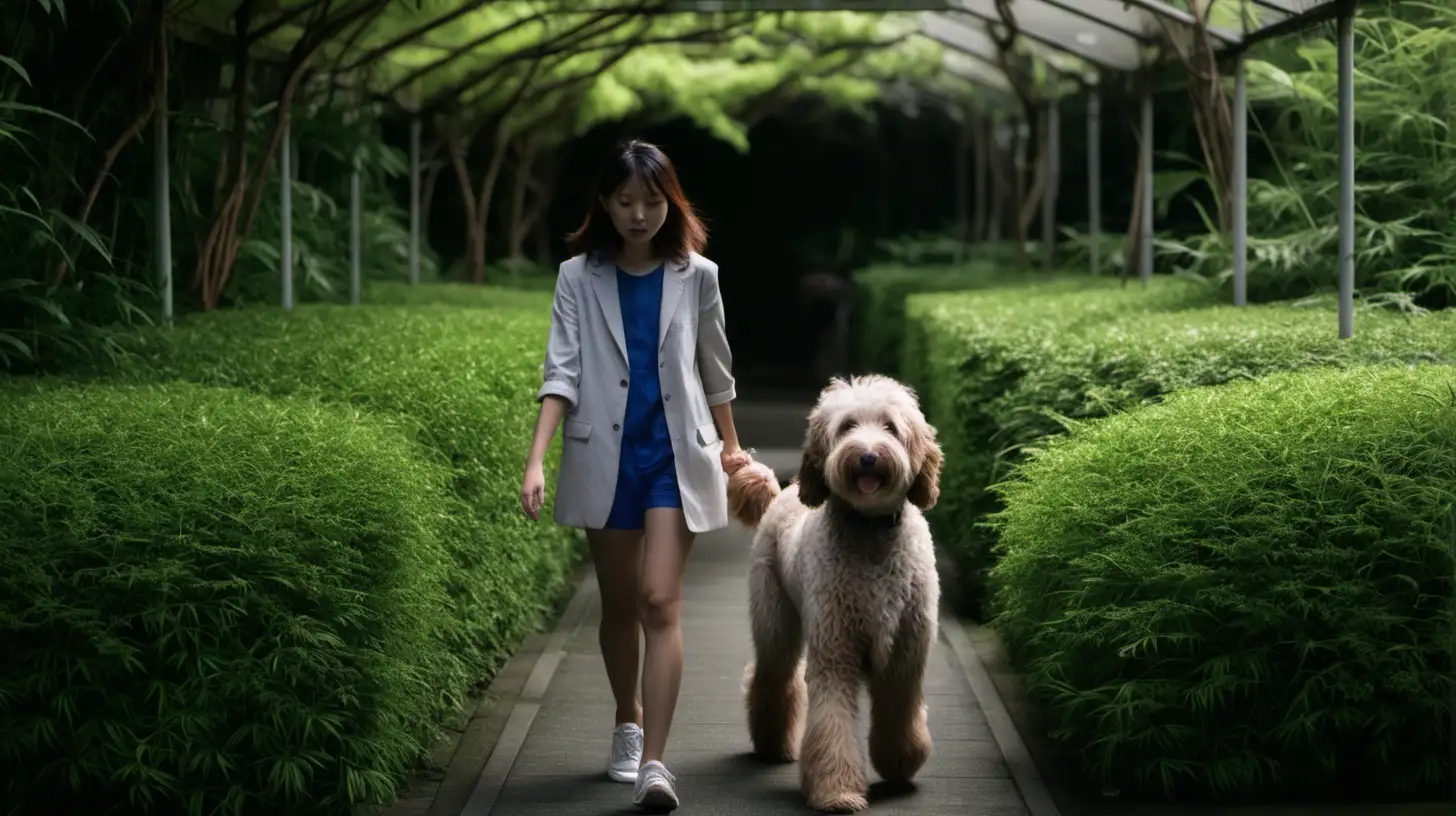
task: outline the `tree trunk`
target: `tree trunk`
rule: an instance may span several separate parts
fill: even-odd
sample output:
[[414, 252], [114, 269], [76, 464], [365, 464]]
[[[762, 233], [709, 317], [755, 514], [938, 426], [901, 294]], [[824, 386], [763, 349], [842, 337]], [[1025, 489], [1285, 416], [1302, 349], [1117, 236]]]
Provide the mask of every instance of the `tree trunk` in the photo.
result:
[[1142, 161], [1137, 161], [1134, 184], [1134, 194], [1129, 225], [1123, 247], [1124, 257], [1124, 277], [1135, 277], [1141, 273], [1141, 254], [1139, 250], [1142, 230], [1142, 207], [1152, 205], [1144, 200], [1144, 181], [1145, 171]]
[[1227, 234], [1232, 228], [1232, 209], [1233, 113], [1221, 79], [1217, 56], [1208, 28], [1207, 13], [1210, 2], [1190, 2], [1188, 6], [1195, 22], [1190, 28], [1191, 49], [1185, 48], [1182, 40], [1166, 20], [1161, 20], [1167, 41], [1176, 51], [1189, 77], [1187, 85], [1195, 127], [1204, 159], [1208, 182], [1214, 192], [1216, 215], [1219, 229]]
[[496, 129], [491, 158], [477, 194], [476, 218], [472, 226], [475, 233], [474, 253], [470, 265], [472, 280], [478, 284], [486, 283], [486, 243], [488, 235], [488, 227], [495, 189], [503, 170], [509, 136], [506, 127], [506, 122], [503, 117]]
[[1029, 122], [1023, 121], [1016, 129], [1013, 138], [1014, 149], [1013, 190], [1013, 201], [1010, 210], [1011, 226], [1015, 243], [1014, 251], [1017, 266], [1024, 269], [1029, 265], [1029, 259], [1026, 252], [1026, 243], [1028, 239], [1029, 227], [1022, 216], [1028, 196], [1028, 145], [1031, 139]]
[[1006, 148], [1002, 145], [997, 132], [999, 126], [993, 121], [988, 121], [986, 131], [988, 135], [987, 145], [991, 171], [990, 175], [991, 191], [987, 238], [988, 242], [995, 244], [1002, 240], [1004, 221], [1005, 203], [1009, 193], [1009, 187], [1007, 176]]
[[425, 176], [422, 183], [420, 207], [420, 231], [422, 236], [428, 236], [434, 196], [438, 179], [446, 164], [438, 158], [443, 144], [439, 138], [432, 142], [429, 150], [425, 154], [426, 158], [422, 159], [425, 169]]
[[973, 139], [972, 144], [974, 159], [974, 198], [972, 232], [973, 241], [986, 241], [989, 210], [988, 201], [989, 188], [988, 180], [990, 140], [988, 120], [978, 118], [971, 121]]
[[[484, 236], [477, 231], [478, 215], [478, 204], [471, 182], [467, 160], [469, 147], [474, 137], [474, 131], [462, 136], [457, 123], [449, 123], [447, 127], [446, 136], [450, 159], [461, 195], [466, 227], [466, 265], [471, 279], [481, 283], [484, 278]], [[475, 274], [479, 263], [479, 279]]]
[[[1029, 175], [1028, 184], [1019, 214], [1018, 233], [1022, 238], [1023, 245], [1029, 239], [1030, 231], [1038, 216], [1043, 197], [1046, 193], [1049, 180], [1050, 158], [1049, 119], [1043, 107], [1037, 117], [1037, 125], [1031, 136], [1022, 147], [1021, 164]], [[1034, 148], [1035, 162], [1029, 167], [1025, 167], [1027, 153]]]
[[527, 195], [533, 179], [534, 168], [539, 151], [540, 138], [533, 132], [515, 140], [517, 159], [513, 179], [510, 220], [508, 231], [508, 257], [513, 260], [521, 260], [525, 258], [524, 246], [539, 210], [528, 211]]
[[[278, 99], [277, 113], [263, 151], [251, 174], [247, 170], [247, 134], [249, 115], [249, 77], [252, 62], [249, 53], [255, 32], [250, 29], [254, 0], [244, 0], [235, 13], [235, 70], [233, 94], [232, 141], [229, 149], [232, 160], [230, 188], [226, 176], [219, 179], [219, 188], [228, 190], [199, 253], [194, 284], [201, 290], [203, 310], [216, 309], [235, 264], [242, 244], [251, 233], [266, 185], [266, 178], [291, 118], [292, 104], [310, 61], [328, 39], [330, 26], [325, 24], [322, 31], [305, 31], [305, 36], [295, 44], [282, 68], [284, 76]], [[346, 16], [334, 21], [334, 25], [345, 23], [351, 18]]]

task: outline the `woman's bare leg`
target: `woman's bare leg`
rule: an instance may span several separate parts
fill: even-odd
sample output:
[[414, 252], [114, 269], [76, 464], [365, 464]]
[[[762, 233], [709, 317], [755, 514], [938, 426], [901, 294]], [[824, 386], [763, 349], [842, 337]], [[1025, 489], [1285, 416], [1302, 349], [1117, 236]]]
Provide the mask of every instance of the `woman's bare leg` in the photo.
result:
[[639, 613], [646, 639], [646, 651], [642, 680], [643, 722], [644, 736], [643, 763], [662, 760], [680, 688], [684, 661], [683, 643], [680, 625], [684, 569], [695, 536], [687, 528], [681, 509], [655, 508], [647, 511], [640, 584]]
[[602, 613], [599, 629], [599, 641], [609, 682], [616, 704], [616, 725], [627, 723], [643, 725], [641, 702], [638, 692], [640, 623], [638, 602], [641, 595], [639, 580], [642, 568], [643, 531], [589, 530], [587, 536], [600, 591]]

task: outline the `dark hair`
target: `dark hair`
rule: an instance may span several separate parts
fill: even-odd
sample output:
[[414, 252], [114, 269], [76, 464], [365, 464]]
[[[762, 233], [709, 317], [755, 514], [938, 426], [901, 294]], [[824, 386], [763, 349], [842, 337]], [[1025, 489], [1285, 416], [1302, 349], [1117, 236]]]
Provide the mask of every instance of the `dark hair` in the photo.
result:
[[665, 222], [652, 241], [654, 251], [664, 258], [685, 262], [690, 252], [702, 252], [706, 245], [707, 229], [694, 211], [681, 186], [673, 164], [660, 148], [644, 141], [632, 140], [620, 146], [612, 157], [608, 159], [598, 174], [586, 218], [578, 229], [565, 238], [572, 253], [607, 254], [618, 252], [623, 241], [602, 204], [602, 199], [610, 195], [628, 179], [634, 178], [666, 197], [669, 206]]

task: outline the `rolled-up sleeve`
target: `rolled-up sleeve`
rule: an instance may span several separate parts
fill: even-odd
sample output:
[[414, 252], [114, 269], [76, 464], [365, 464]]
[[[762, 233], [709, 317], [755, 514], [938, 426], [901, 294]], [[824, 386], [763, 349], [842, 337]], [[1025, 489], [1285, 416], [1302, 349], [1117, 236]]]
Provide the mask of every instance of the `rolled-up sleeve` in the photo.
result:
[[732, 353], [726, 336], [725, 312], [720, 293], [717, 269], [704, 270], [700, 295], [700, 309], [697, 334], [697, 359], [700, 377], [708, 405], [713, 406], [727, 403], [736, 399], [736, 386], [732, 371]]
[[543, 369], [543, 384], [537, 395], [538, 402], [552, 395], [562, 398], [572, 407], [577, 406], [581, 358], [580, 331], [576, 295], [572, 282], [563, 271], [558, 274], [553, 300], [552, 314]]

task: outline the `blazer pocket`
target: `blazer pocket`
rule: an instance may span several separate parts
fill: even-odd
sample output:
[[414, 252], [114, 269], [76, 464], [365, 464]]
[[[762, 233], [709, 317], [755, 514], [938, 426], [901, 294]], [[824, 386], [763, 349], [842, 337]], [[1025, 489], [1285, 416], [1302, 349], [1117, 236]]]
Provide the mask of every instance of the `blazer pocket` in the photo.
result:
[[712, 445], [720, 441], [719, 434], [715, 424], [709, 423], [695, 427], [698, 442], [700, 446], [707, 447]]
[[592, 425], [589, 423], [572, 420], [567, 420], [565, 424], [563, 433], [565, 438], [582, 441], [588, 441], [591, 435]]
[[696, 330], [697, 322], [695, 317], [689, 316], [672, 320], [669, 324], [668, 333], [683, 332], [691, 332]]

